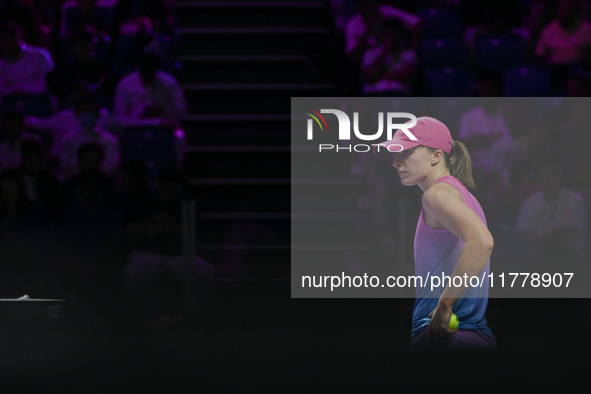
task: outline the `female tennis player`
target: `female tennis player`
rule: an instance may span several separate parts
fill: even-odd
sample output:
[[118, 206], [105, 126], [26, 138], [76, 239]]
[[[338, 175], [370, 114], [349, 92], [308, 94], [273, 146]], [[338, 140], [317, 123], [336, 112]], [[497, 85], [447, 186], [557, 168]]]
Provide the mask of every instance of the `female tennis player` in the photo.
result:
[[[485, 313], [488, 301], [488, 278], [491, 252], [493, 247], [493, 238], [486, 225], [486, 219], [480, 204], [466, 188], [475, 188], [472, 176], [471, 162], [468, 151], [462, 143], [453, 140], [448, 129], [442, 122], [430, 117], [419, 117], [415, 127], [407, 129], [418, 139], [414, 142], [401, 130], [397, 131], [391, 140], [376, 146], [377, 151], [395, 152], [393, 165], [397, 170], [403, 185], [410, 186], [417, 185], [423, 190], [422, 207], [417, 226], [414, 245], [415, 263], [415, 274], [427, 281], [424, 286], [417, 286], [413, 317], [411, 349], [484, 349], [497, 350], [496, 342], [486, 320]], [[456, 282], [457, 287], [448, 281], [438, 287], [431, 289], [432, 277], [437, 276], [440, 280], [443, 276], [462, 277], [462, 283]], [[460, 322], [458, 329], [453, 330], [448, 327], [452, 313], [456, 314]], [[473, 287], [463, 279], [465, 275], [469, 278], [475, 276], [479, 278], [478, 287]]]

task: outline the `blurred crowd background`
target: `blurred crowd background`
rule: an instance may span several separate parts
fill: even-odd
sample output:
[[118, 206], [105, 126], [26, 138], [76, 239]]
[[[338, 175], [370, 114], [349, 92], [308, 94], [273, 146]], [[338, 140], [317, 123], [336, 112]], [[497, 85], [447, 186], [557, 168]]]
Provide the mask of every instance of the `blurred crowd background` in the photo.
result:
[[[280, 65], [303, 56], [290, 56], [287, 43], [280, 55], [260, 55], [261, 47], [242, 45], [238, 34], [216, 46], [207, 34], [233, 34], [233, 27], [184, 28], [185, 34], [206, 34], [194, 43], [179, 34], [177, 5], [163, 0], [102, 0], [54, 1], [4, 0], [0, 2], [0, 239], [7, 253], [0, 278], [0, 291], [5, 297], [19, 296], [24, 286], [40, 295], [102, 297], [109, 293], [114, 299], [141, 300], [157, 277], [178, 275], [178, 256], [182, 255], [182, 204], [191, 172], [184, 161], [186, 148], [187, 85], [181, 85], [183, 66], [176, 55], [182, 48], [185, 59], [199, 55], [197, 48], [241, 53], [206, 55], [198, 61], [245, 61], [241, 68], [224, 67], [190, 75], [206, 79], [191, 90], [204, 88], [199, 104], [219, 108], [229, 96], [228, 108], [238, 102], [236, 117], [215, 113], [205, 121], [236, 123], [236, 129], [190, 130], [197, 135], [213, 136], [235, 150], [234, 141], [249, 142], [236, 152], [247, 152], [259, 136], [275, 143], [276, 114], [249, 113], [252, 105], [288, 107], [289, 95], [276, 96], [299, 83], [263, 85], [263, 77], [293, 75]], [[591, 89], [591, 2], [583, 0], [524, 0], [496, 1], [426, 0], [420, 1], [330, 0], [319, 5], [328, 14], [324, 50], [306, 56], [305, 71], [332, 86], [324, 95], [379, 97], [412, 113], [440, 118], [471, 152], [478, 197], [488, 213], [490, 227], [504, 239], [494, 251], [501, 261], [587, 261], [586, 242], [591, 183], [586, 175], [591, 163], [584, 151], [590, 115], [585, 98]], [[277, 232], [268, 218], [282, 219], [281, 212], [257, 215], [250, 222], [239, 216], [221, 229], [219, 238], [229, 244], [269, 244], [268, 251], [286, 234]], [[244, 210], [281, 210], [288, 195], [274, 191], [263, 198], [254, 188], [243, 196], [226, 190], [210, 197], [213, 205], [224, 202]], [[250, 156], [224, 155], [244, 172], [264, 168], [264, 174], [289, 173], [288, 160], [279, 161], [276, 154], [258, 154], [255, 148]], [[399, 196], [395, 174], [383, 168], [375, 177], [390, 185], [386, 191], [369, 185], [375, 212], [390, 210], [385, 200]], [[233, 249], [226, 254], [226, 273], [244, 274], [252, 256]], [[193, 265], [196, 281], [212, 282], [216, 263], [197, 258]], [[259, 80], [248, 84], [208, 84], [208, 76], [222, 76]], [[209, 157], [219, 151], [205, 147], [198, 168], [227, 169]], [[381, 221], [376, 228], [390, 247], [396, 246], [397, 233]], [[271, 125], [267, 131], [239, 123], [249, 117]], [[278, 17], [269, 30], [297, 35], [298, 27], [277, 25]], [[257, 72], [249, 67], [271, 59], [277, 68]], [[405, 98], [430, 97], [431, 102], [410, 108]], [[533, 107], [511, 97], [546, 97]], [[266, 36], [251, 26], [243, 31], [280, 42], [281, 37]], [[207, 98], [217, 88], [228, 96]], [[140, 315], [141, 302], [127, 306]], [[402, 219], [390, 213], [390, 224]], [[273, 177], [266, 185], [282, 184]], [[452, 97], [473, 97], [468, 102]]]
[[[290, 299], [290, 253], [315, 253], [320, 231], [337, 245], [320, 245], [321, 253], [342, 254], [345, 268], [353, 274], [395, 272], [395, 262], [412, 266], [412, 242], [420, 207], [420, 189], [403, 187], [389, 161], [362, 154], [339, 155], [332, 163], [344, 172], [327, 183], [324, 166], [299, 181], [301, 195], [294, 195], [290, 175], [290, 97], [334, 97], [332, 108], [339, 108], [341, 97], [380, 97], [380, 111], [397, 111], [436, 117], [471, 151], [477, 189], [473, 191], [483, 206], [495, 241], [492, 264], [496, 272], [533, 272], [544, 264], [553, 272], [573, 272], [588, 260], [591, 159], [587, 154], [591, 80], [591, 0], [256, 0], [209, 1], [195, 0], [0, 0], [0, 298], [58, 298], [67, 300], [70, 330], [48, 330], [31, 314], [23, 331], [14, 324], [15, 314], [0, 314], [5, 341], [0, 362], [2, 377], [41, 384], [76, 379], [84, 386], [120, 383], [149, 392], [168, 382], [175, 392], [192, 392], [184, 382], [192, 382], [217, 392], [232, 385], [276, 383], [279, 391], [331, 375], [347, 391], [350, 381], [383, 389], [382, 382], [404, 374], [413, 390], [426, 383], [424, 358], [412, 365], [406, 357], [413, 299]], [[589, 308], [585, 300], [491, 299], [487, 317], [504, 355], [505, 371], [526, 365], [540, 388], [549, 389], [557, 369], [574, 376], [568, 361], [576, 351], [586, 355]], [[527, 377], [475, 364], [459, 385], [481, 387], [500, 381], [527, 385]], [[313, 213], [313, 194], [323, 187], [340, 198]], [[125, 322], [140, 330], [180, 327], [173, 335], [143, 336], [136, 330], [121, 330]], [[193, 313], [209, 312], [199, 328], [183, 325], [187, 304]], [[291, 225], [302, 225], [309, 244], [290, 245]], [[369, 244], [371, 262], [352, 250], [363, 240]], [[357, 107], [341, 108], [366, 115], [376, 112], [361, 101]], [[197, 199], [197, 216], [187, 215], [188, 199]], [[449, 377], [458, 371], [458, 358], [450, 366]], [[186, 218], [190, 217], [198, 231], [188, 231]], [[577, 364], [578, 375], [585, 377], [584, 364]]]

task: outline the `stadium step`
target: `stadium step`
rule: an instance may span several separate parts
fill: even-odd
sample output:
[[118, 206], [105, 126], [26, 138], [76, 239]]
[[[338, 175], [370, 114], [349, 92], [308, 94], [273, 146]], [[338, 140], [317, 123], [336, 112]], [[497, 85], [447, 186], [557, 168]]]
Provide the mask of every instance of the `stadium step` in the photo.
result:
[[[328, 1], [270, 1], [185, 1], [176, 3], [180, 42], [176, 49], [176, 57], [184, 65], [179, 77], [188, 102], [188, 113], [184, 122], [188, 145], [183, 172], [188, 175], [187, 193], [196, 198], [199, 215], [197, 226], [197, 251], [215, 263], [239, 260], [248, 266], [240, 272], [242, 276], [286, 279], [290, 277], [291, 209], [291, 173], [290, 98], [294, 96], [331, 96], [335, 89], [325, 70], [318, 66], [317, 57], [326, 51], [327, 42], [331, 36], [331, 22]], [[302, 216], [301, 221], [311, 220]]]
[[179, 24], [186, 25], [214, 27], [224, 25], [245, 27], [272, 26], [290, 26], [304, 24], [308, 26], [324, 26], [326, 18], [326, 9], [323, 1], [279, 1], [197, 1], [177, 3], [178, 14], [177, 19]]

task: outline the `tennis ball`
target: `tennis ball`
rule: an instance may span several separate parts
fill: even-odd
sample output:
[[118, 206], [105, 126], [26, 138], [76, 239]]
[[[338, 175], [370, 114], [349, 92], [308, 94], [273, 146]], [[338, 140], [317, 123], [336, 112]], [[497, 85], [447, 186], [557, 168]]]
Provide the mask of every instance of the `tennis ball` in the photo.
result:
[[459, 320], [457, 316], [453, 313], [452, 312], [450, 320], [449, 325], [448, 327], [453, 330], [457, 329], [459, 325]]

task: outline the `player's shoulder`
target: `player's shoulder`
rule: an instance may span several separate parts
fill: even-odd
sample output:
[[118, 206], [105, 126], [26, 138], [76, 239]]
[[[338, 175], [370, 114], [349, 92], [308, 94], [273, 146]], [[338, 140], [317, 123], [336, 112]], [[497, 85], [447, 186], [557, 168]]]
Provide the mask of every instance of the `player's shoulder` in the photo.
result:
[[429, 188], [423, 193], [422, 200], [423, 204], [433, 207], [443, 206], [451, 201], [457, 200], [462, 201], [461, 195], [460, 191], [450, 184], [445, 182], [437, 183]]

